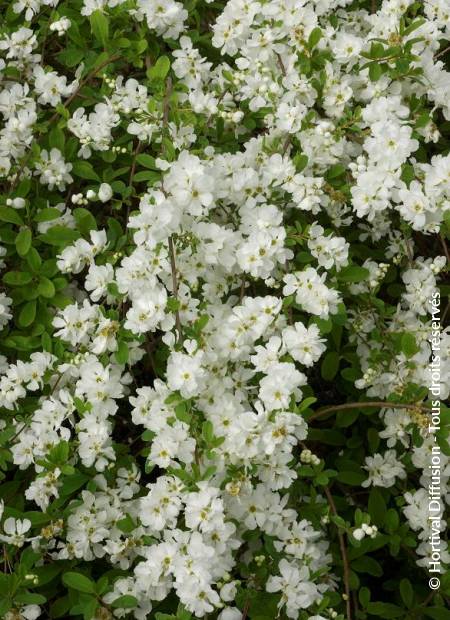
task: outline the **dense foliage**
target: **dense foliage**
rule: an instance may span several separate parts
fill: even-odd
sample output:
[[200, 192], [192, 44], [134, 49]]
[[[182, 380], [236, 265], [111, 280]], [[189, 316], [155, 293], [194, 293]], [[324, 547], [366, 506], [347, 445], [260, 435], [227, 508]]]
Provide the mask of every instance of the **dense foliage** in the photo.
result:
[[[450, 238], [450, 6], [448, 0], [14, 0], [0, 3], [0, 615], [7, 619], [68, 618], [207, 619], [221, 620], [450, 619], [444, 504], [450, 501], [450, 411], [436, 398], [447, 399], [450, 389], [450, 334], [443, 326], [449, 313], [448, 240]], [[429, 490], [433, 449], [439, 448], [438, 512], [431, 521]], [[431, 544], [440, 534], [440, 587], [429, 589], [429, 560], [436, 549]], [[429, 390], [439, 365], [437, 392]]]

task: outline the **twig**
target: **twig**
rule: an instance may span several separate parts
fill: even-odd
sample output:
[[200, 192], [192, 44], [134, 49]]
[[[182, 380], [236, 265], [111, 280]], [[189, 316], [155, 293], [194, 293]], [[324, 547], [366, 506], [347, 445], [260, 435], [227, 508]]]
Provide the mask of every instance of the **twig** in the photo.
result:
[[[351, 610], [350, 587], [350, 572], [348, 556], [344, 538], [339, 528], [337, 528], [337, 532], [343, 565], [343, 570], [344, 584], [346, 599], [346, 606], [347, 620], [351, 620]], [[334, 516], [339, 516], [329, 488], [325, 486], [324, 489], [327, 499]]]
[[163, 105], [163, 126], [166, 127], [168, 123], [169, 115], [169, 102], [172, 91], [172, 80], [170, 76], [167, 79], [166, 84], [166, 88]]
[[[135, 171], [136, 169], [137, 157], [140, 152], [142, 147], [142, 142], [138, 141], [133, 157], [131, 169], [130, 171], [129, 182], [128, 184], [130, 188], [132, 188]], [[128, 221], [130, 211], [131, 201], [131, 195], [130, 197], [130, 201], [127, 207], [126, 218], [127, 223]]]
[[308, 420], [308, 422], [323, 416], [329, 413], [337, 411], [365, 408], [372, 408], [370, 407], [382, 408], [403, 409], [429, 411], [428, 407], [410, 403], [400, 403], [381, 401], [365, 401], [361, 402], [347, 403], [329, 406], [320, 409], [311, 416]]
[[239, 300], [241, 303], [243, 299], [245, 294], [245, 286], [246, 282], [245, 277], [243, 277], [241, 283]]
[[151, 343], [147, 340], [146, 340], [144, 345], [148, 356], [151, 367], [152, 370], [155, 376], [155, 378], [159, 376], [157, 372], [156, 367], [154, 360]]
[[250, 605], [250, 601], [247, 599], [245, 602], [241, 618], [241, 620], [246, 620], [248, 613]]
[[420, 607], [422, 607], [426, 608], [433, 598], [437, 591], [438, 590], [431, 590], [427, 597], [426, 598], [421, 604]]
[[[176, 272], [176, 263], [174, 245], [172, 236], [170, 236], [168, 240], [172, 277], [172, 286], [174, 298], [178, 303], [178, 284]], [[176, 326], [178, 333], [179, 340], [181, 340], [182, 336], [181, 320], [180, 319], [179, 308], [177, 307], [175, 312]]]
[[286, 69], [283, 62], [282, 58], [281, 58], [280, 54], [277, 53], [276, 55], [278, 64], [283, 75], [284, 76], [286, 76]]
[[292, 135], [288, 134], [283, 145], [282, 153], [283, 157], [286, 153], [289, 147], [291, 140], [291, 136]]
[[450, 255], [445, 239], [442, 234], [439, 234], [439, 238], [446, 257], [448, 265], [450, 265]]
[[443, 56], [444, 55], [449, 51], [450, 51], [450, 46], [448, 46], [442, 50], [434, 56], [434, 60], [436, 60]]
[[[224, 97], [228, 91], [228, 89], [225, 89], [220, 95], [217, 101], [217, 107], [221, 103]], [[212, 112], [208, 117], [206, 121], [206, 127], [208, 127], [209, 129], [213, 116], [214, 116]]]
[[[79, 94], [84, 85], [97, 75], [98, 72], [107, 65], [121, 57], [119, 55], [115, 55], [106, 60], [96, 68], [81, 81], [76, 91], [64, 102], [63, 107], [67, 108], [70, 104]], [[32, 154], [31, 147], [26, 156], [19, 169], [16, 173], [11, 183], [8, 195], [10, 195], [14, 190], [19, 180], [21, 174], [28, 162]], [[55, 112], [49, 120], [49, 127], [59, 118], [59, 112]], [[38, 134], [43, 131], [39, 130]]]
[[448, 312], [449, 314], [450, 308], [450, 302], [449, 302], [446, 307], [442, 316], [442, 321], [441, 321], [444, 326], [445, 326], [445, 322]]
[[136, 163], [137, 156], [140, 152], [142, 147], [142, 143], [138, 140], [138, 142], [136, 148], [134, 152], [132, 164], [130, 172], [129, 181], [129, 186], [131, 187], [132, 185], [135, 172], [136, 168]]
[[[178, 302], [178, 286], [175, 251], [173, 241], [173, 236], [171, 235], [168, 240], [168, 244], [171, 266], [172, 284], [173, 294], [176, 301]], [[167, 127], [169, 118], [170, 98], [172, 90], [172, 80], [169, 75], [166, 82], [166, 87], [163, 104], [163, 128]], [[182, 336], [181, 320], [180, 318], [179, 309], [177, 306], [175, 313], [176, 327], [178, 334], [178, 339], [181, 340]]]
[[[67, 108], [78, 95], [83, 87], [92, 79], [106, 66], [111, 63], [120, 58], [120, 55], [114, 55], [107, 59], [89, 73], [80, 83], [76, 91], [64, 102], [63, 107]], [[55, 112], [51, 118], [49, 122], [50, 126], [59, 116], [59, 112]]]

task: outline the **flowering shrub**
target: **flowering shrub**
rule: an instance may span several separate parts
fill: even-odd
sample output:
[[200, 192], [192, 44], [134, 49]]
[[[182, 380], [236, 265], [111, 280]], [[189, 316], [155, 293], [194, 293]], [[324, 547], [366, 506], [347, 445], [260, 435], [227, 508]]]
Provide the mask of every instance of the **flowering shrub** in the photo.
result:
[[[445, 70], [450, 36], [450, 9], [447, 0], [231, 0], [224, 2], [205, 0], [16, 0], [1, 3], [0, 54], [0, 254], [3, 273], [0, 297], [0, 476], [2, 564], [0, 612], [5, 619], [96, 618], [257, 620], [300, 619], [449, 618], [450, 583], [444, 521], [450, 473], [449, 410], [435, 400], [448, 398], [450, 387], [450, 332], [430, 327], [430, 314], [444, 323], [449, 292], [446, 238], [450, 238], [450, 73]], [[430, 466], [438, 448], [440, 481], [433, 496], [438, 507], [430, 520], [429, 497], [437, 472]], [[439, 555], [440, 588], [429, 590], [427, 570]], [[432, 390], [434, 362], [440, 367], [437, 389]]]

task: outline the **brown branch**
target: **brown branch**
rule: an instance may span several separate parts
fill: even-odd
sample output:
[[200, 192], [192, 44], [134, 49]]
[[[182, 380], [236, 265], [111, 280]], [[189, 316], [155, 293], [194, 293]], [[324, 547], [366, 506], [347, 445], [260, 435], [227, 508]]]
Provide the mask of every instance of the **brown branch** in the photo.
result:
[[[142, 143], [138, 140], [135, 151], [134, 152], [131, 169], [130, 171], [129, 182], [128, 184], [130, 188], [132, 188], [136, 167], [137, 161], [137, 157], [140, 152], [142, 148]], [[130, 211], [131, 201], [131, 197], [130, 195], [130, 200], [128, 206], [127, 205], [126, 218], [127, 223], [128, 221]]]
[[[106, 66], [111, 63], [120, 58], [120, 55], [114, 55], [107, 59], [90, 72], [80, 83], [76, 91], [64, 102], [63, 107], [66, 109], [79, 94], [82, 88], [102, 70]], [[58, 118], [59, 114], [57, 111], [51, 118], [49, 122], [50, 125]]]
[[284, 76], [286, 76], [286, 69], [283, 62], [282, 58], [281, 58], [280, 54], [277, 53], [276, 55], [278, 64], [283, 75]]
[[434, 56], [434, 60], [436, 60], [443, 56], [449, 51], [450, 51], [450, 46], [448, 46], [442, 50]]
[[[178, 286], [175, 251], [173, 240], [173, 235], [171, 235], [168, 240], [168, 245], [170, 258], [172, 281], [172, 286], [174, 298], [178, 303]], [[170, 76], [166, 79], [166, 88], [163, 103], [163, 128], [167, 127], [169, 118], [170, 102], [170, 98], [172, 90], [172, 80]], [[175, 313], [176, 327], [178, 334], [178, 339], [181, 340], [182, 336], [182, 330], [179, 309], [177, 306]], [[164, 186], [163, 189], [163, 194], [164, 193]]]
[[129, 181], [129, 186], [131, 187], [133, 182], [134, 174], [135, 174], [136, 166], [137, 160], [136, 162], [137, 157], [140, 152], [142, 147], [142, 143], [138, 140], [138, 142], [136, 148], [134, 152], [132, 164], [130, 172]]
[[291, 136], [292, 135], [288, 134], [283, 145], [282, 152], [283, 157], [286, 153], [289, 147], [291, 140]]
[[[170, 236], [168, 240], [171, 267], [172, 279], [172, 286], [174, 298], [178, 303], [178, 284], [176, 272], [176, 263], [174, 245], [172, 236]], [[180, 317], [179, 310], [178, 306], [175, 312], [176, 326], [178, 333], [178, 337], [180, 341], [182, 337], [182, 330]]]
[[[346, 606], [347, 620], [351, 620], [352, 616], [351, 614], [350, 583], [350, 570], [347, 550], [343, 534], [337, 526], [337, 532], [343, 565], [343, 572], [344, 584], [346, 599]], [[324, 489], [327, 499], [334, 516], [339, 516], [329, 488], [325, 485]]]
[[145, 349], [148, 356], [151, 368], [156, 378], [157, 376], [158, 378], [158, 374], [153, 356], [152, 343], [147, 339], [144, 344]]
[[250, 605], [250, 601], [247, 599], [245, 602], [241, 618], [241, 620], [246, 620], [248, 613]]
[[239, 300], [241, 303], [245, 295], [245, 286], [246, 282], [245, 277], [243, 277], [241, 283]]
[[166, 85], [166, 89], [163, 104], [163, 126], [166, 127], [168, 123], [169, 115], [169, 102], [172, 91], [172, 80], [170, 76], [167, 78]]
[[446, 257], [447, 263], [449, 266], [450, 264], [450, 256], [449, 252], [444, 236], [441, 234], [439, 234], [439, 238], [444, 252]]
[[450, 310], [450, 302], [449, 302], [446, 307], [442, 316], [442, 325], [446, 326], [445, 325], [445, 321], [448, 314]]
[[[119, 55], [115, 55], [106, 60], [97, 67], [81, 81], [76, 91], [64, 102], [63, 107], [67, 108], [70, 104], [79, 94], [84, 85], [97, 75], [99, 71], [107, 65], [121, 57]], [[11, 183], [9, 191], [9, 195], [13, 192], [19, 180], [21, 172], [23, 171], [31, 156], [32, 152], [31, 147], [26, 156], [19, 169], [16, 173]], [[49, 127], [59, 118], [59, 112], [55, 112], [49, 120]], [[38, 133], [39, 134], [43, 132], [42, 128]]]
[[370, 407], [382, 408], [403, 409], [414, 410], [429, 411], [428, 407], [410, 403], [400, 403], [381, 401], [364, 401], [362, 402], [347, 403], [329, 406], [320, 409], [311, 416], [308, 420], [308, 422], [323, 416], [329, 413], [337, 411], [365, 408], [372, 408]]

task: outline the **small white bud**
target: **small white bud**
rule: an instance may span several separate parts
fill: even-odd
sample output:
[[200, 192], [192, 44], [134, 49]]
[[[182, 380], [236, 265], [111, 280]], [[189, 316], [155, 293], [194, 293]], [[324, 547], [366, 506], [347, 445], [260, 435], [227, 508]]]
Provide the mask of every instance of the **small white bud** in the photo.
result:
[[24, 199], [20, 197], [15, 197], [12, 202], [12, 206], [17, 209], [21, 209], [25, 207], [25, 203], [26, 204]]
[[365, 536], [365, 533], [363, 529], [359, 528], [358, 528], [353, 531], [353, 536], [357, 541], [361, 541]]
[[107, 202], [111, 199], [113, 195], [113, 191], [111, 187], [108, 183], [102, 183], [99, 188], [98, 194], [98, 198], [103, 202]]

